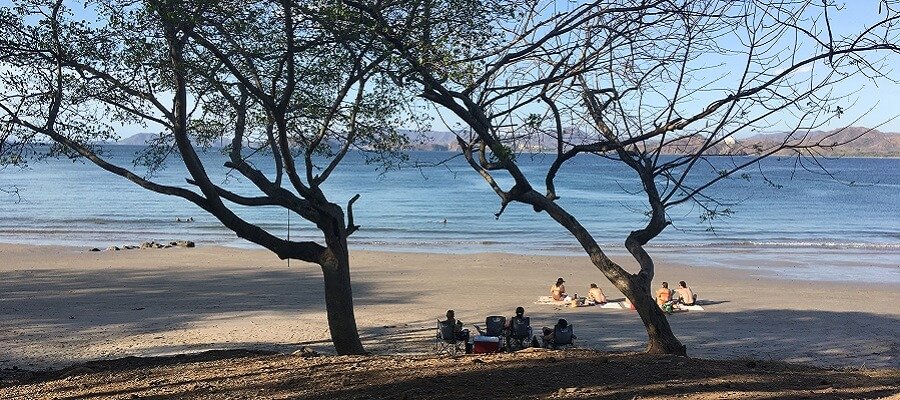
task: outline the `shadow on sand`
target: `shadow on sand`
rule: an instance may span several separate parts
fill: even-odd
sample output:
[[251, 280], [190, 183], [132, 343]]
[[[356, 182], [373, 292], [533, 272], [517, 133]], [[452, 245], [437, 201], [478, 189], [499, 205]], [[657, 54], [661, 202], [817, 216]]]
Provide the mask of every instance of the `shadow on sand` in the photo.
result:
[[897, 394], [900, 372], [833, 370], [771, 362], [743, 360], [719, 361], [638, 354], [608, 354], [587, 350], [489, 355], [471, 355], [449, 358], [358, 356], [308, 358], [234, 351], [221, 351], [174, 357], [136, 358], [91, 363], [55, 373], [41, 373], [27, 379], [28, 385], [0, 387], [0, 393], [12, 396], [28, 393], [62, 399], [105, 397], [140, 398], [235, 398], [358, 399], [362, 398], [403, 399], [473, 398], [528, 399], [555, 397], [620, 399], [684, 397], [692, 398], [821, 399], [872, 398]]
[[[75, 355], [74, 350], [98, 342], [118, 340], [140, 334], [144, 338], [156, 338], [165, 343], [163, 335], [187, 329], [198, 323], [214, 324], [227, 323], [231, 320], [251, 319], [263, 313], [270, 315], [282, 313], [315, 322], [327, 336], [322, 278], [317, 268], [308, 267], [289, 270], [219, 268], [180, 270], [169, 268], [131, 270], [122, 268], [92, 269], [85, 271], [66, 269], [17, 270], [5, 273], [0, 283], [0, 367], [39, 365], [46, 363], [40, 356], [26, 357], [19, 351], [22, 346], [43, 346], [48, 352], [42, 358], [54, 358], [61, 354]], [[388, 289], [373, 290], [372, 286], [363, 282], [353, 282], [355, 306], [360, 307], [415, 300], [415, 296], [407, 293], [393, 293]], [[240, 339], [228, 340], [227, 333], [220, 343], [181, 345], [175, 344], [141, 349], [142, 354], [168, 354], [217, 348], [236, 348]], [[259, 343], [263, 349], [282, 351], [296, 350], [296, 346]], [[328, 340], [318, 342], [324, 347], [331, 347]], [[74, 356], [66, 365], [80, 360]], [[304, 342], [296, 345], [309, 345], [314, 343]]]
[[[0, 367], [17, 366], [28, 369], [31, 362], [44, 362], [51, 357], [63, 357], [55, 364], [66, 365], [81, 361], [67, 347], [87, 346], [86, 341], [122, 340], [132, 335], [147, 337], [190, 328], [193, 324], [251, 318], [262, 313], [283, 313], [306, 318], [325, 329], [322, 280], [317, 268], [287, 270], [210, 268], [185, 270], [109, 268], [84, 271], [55, 269], [11, 271], [0, 282]], [[900, 367], [900, 318], [872, 313], [805, 310], [756, 310], [740, 312], [717, 312], [714, 305], [723, 301], [712, 300], [706, 311], [679, 313], [668, 318], [691, 356], [710, 358], [747, 358], [862, 367]], [[642, 351], [647, 336], [634, 311], [602, 309], [591, 307], [564, 310], [525, 305], [537, 333], [541, 326], [551, 326], [560, 317], [574, 324], [579, 346], [606, 351]], [[422, 315], [420, 319], [390, 325], [360, 326], [360, 333], [368, 350], [378, 354], [410, 354], [430, 352], [437, 315]], [[116, 354], [170, 354], [213, 349], [240, 349], [267, 350], [288, 353], [306, 345], [327, 353], [330, 347], [327, 340], [315, 339], [284, 343], [248, 342], [240, 336], [229, 337], [227, 332], [221, 337], [200, 340], [188, 345], [167, 342], [165, 338], [135, 350]], [[401, 285], [377, 286], [360, 279], [353, 286], [356, 307], [369, 307], [366, 312], [377, 313], [379, 305], [415, 304], [423, 295]], [[47, 353], [27, 356], [19, 349], [23, 346], [56, 346]], [[511, 316], [513, 310], [497, 310], [494, 314]], [[79, 336], [83, 342], [68, 341]], [[481, 325], [484, 320], [467, 322]]]

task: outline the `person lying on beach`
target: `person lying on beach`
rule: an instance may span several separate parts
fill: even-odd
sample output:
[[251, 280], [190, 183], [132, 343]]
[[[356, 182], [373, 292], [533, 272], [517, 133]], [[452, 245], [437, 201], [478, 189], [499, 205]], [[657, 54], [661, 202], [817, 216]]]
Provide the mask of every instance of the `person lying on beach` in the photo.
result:
[[696, 302], [697, 295], [693, 293], [692, 289], [687, 286], [685, 281], [679, 281], [679, 287], [676, 291], [679, 297], [678, 302], [683, 305], [692, 306]]
[[553, 300], [558, 301], [564, 300], [567, 296], [565, 291], [564, 280], [562, 277], [559, 277], [554, 285], [551, 286], [550, 290], [550, 294]]
[[599, 287], [596, 283], [591, 283], [589, 291], [587, 296], [587, 300], [596, 304], [604, 304], [607, 302], [607, 298]]
[[669, 289], [667, 282], [662, 282], [661, 288], [656, 291], [656, 301], [658, 306], [662, 307], [666, 303], [672, 300], [673, 293], [671, 289]]
[[463, 329], [463, 325], [462, 321], [455, 319], [455, 314], [454, 310], [448, 310], [446, 313], [447, 320], [443, 321], [448, 325], [453, 326], [453, 333], [457, 340], [464, 341], [465, 344], [466, 354], [470, 354], [472, 351], [472, 345], [469, 341], [470, 334], [468, 329]]

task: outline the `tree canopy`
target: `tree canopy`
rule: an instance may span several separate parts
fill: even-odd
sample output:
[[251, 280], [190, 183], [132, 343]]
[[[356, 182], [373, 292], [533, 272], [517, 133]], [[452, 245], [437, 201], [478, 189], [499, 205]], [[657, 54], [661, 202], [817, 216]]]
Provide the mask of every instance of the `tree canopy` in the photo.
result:
[[[500, 199], [499, 217], [510, 203], [525, 203], [546, 214], [573, 234], [596, 266], [636, 306], [649, 334], [648, 352], [685, 353], [650, 293], [655, 264], [644, 246], [672, 223], [667, 211], [682, 203], [694, 203], [708, 219], [730, 212], [718, 200], [704, 194], [704, 190], [775, 153], [787, 150], [815, 159], [818, 150], [848, 142], [833, 135], [810, 142], [809, 133], [846, 113], [845, 80], [860, 77], [874, 81], [892, 79], [882, 67], [884, 58], [896, 55], [898, 49], [897, 2], [888, 1], [859, 6], [875, 17], [868, 25], [853, 29], [835, 24], [844, 7], [830, 2], [796, 1], [595, 1], [575, 4], [547, 1], [494, 3], [445, 1], [379, 2], [344, 0], [361, 13], [365, 25], [408, 66], [402, 76], [421, 90], [421, 95], [464, 122], [458, 141], [471, 168], [479, 173]], [[633, 274], [609, 258], [588, 230], [560, 204], [554, 180], [561, 168], [577, 155], [604, 157], [629, 165], [646, 199], [646, 224], [631, 232], [623, 243], [641, 267]], [[418, 38], [436, 29], [464, 32], [455, 16], [431, 13], [436, 6], [493, 16], [487, 22], [477, 18], [464, 22], [489, 34], [460, 56], [453, 45], [425, 43]], [[729, 159], [725, 166], [710, 159], [712, 155], [738, 154], [735, 136], [744, 132], [774, 130], [789, 132], [773, 146], [753, 149], [754, 157]], [[516, 155], [537, 145], [549, 144], [555, 151], [555, 159], [545, 176], [530, 177], [519, 168]], [[511, 185], [503, 185], [498, 177], [509, 178]], [[433, 54], [441, 54], [440, 62], [432, 62]], [[543, 192], [532, 180], [543, 181]], [[586, 182], [587, 189], [602, 190]]]
[[[350, 149], [361, 149], [379, 160], [391, 160], [408, 141], [395, 130], [407, 116], [401, 112], [409, 96], [383, 73], [388, 59], [352, 26], [342, 22], [337, 4], [312, 4], [289, 2], [192, 2], [170, 1], [125, 2], [114, 0], [71, 4], [60, 1], [18, 1], [0, 10], [0, 55], [2, 162], [14, 164], [25, 162], [31, 156], [79, 156], [150, 191], [184, 198], [206, 211], [239, 236], [270, 250], [283, 259], [297, 259], [321, 265], [324, 274], [329, 326], [338, 353], [362, 353], [353, 313], [347, 239], [359, 226], [353, 222], [352, 205], [358, 196], [346, 200], [346, 209], [328, 198], [321, 187]], [[152, 172], [168, 159], [178, 159], [189, 171], [183, 186], [166, 185], [105, 160], [99, 142], [116, 138], [118, 127], [131, 124], [160, 133], [138, 160]], [[238, 210], [242, 207], [281, 206], [319, 228], [322, 241], [292, 241], [273, 234], [257, 224], [242, 219]], [[224, 168], [253, 183], [258, 193], [235, 193], [209, 177], [208, 169]], [[223, 166], [204, 165], [198, 154], [207, 144], [224, 139], [231, 143], [225, 148], [230, 160]], [[262, 156], [271, 157], [276, 167], [272, 172], [255, 166], [253, 159]], [[51, 145], [49, 153], [39, 146]]]

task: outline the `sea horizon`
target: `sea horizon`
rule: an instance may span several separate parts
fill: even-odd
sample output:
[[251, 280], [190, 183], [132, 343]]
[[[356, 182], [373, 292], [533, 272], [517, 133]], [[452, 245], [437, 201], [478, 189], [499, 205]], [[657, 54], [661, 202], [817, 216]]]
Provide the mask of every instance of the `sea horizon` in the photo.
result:
[[[676, 207], [668, 212], [673, 224], [647, 245], [648, 252], [662, 259], [691, 264], [755, 269], [791, 279], [900, 283], [900, 214], [895, 210], [900, 198], [900, 159], [841, 158], [823, 160], [835, 176], [827, 177], [794, 167], [795, 159], [775, 158], [765, 161], [746, 179], [732, 179], [710, 188], [709, 193], [730, 203], [733, 216], [703, 223], [692, 207]], [[362, 194], [354, 209], [355, 223], [362, 226], [349, 240], [351, 250], [367, 250], [460, 254], [483, 253], [580, 256], [585, 254], [574, 238], [546, 215], [513, 203], [498, 220], [493, 215], [499, 208], [499, 200], [481, 178], [459, 159], [449, 162], [444, 169], [403, 167], [385, 172], [366, 162], [363, 154], [353, 152], [325, 185], [326, 194], [334, 203], [343, 204], [356, 193]], [[190, 240], [205, 245], [253, 248], [258, 246], [239, 238], [202, 210], [182, 199], [154, 194], [88, 163], [51, 159], [31, 163], [27, 169], [8, 168], [0, 172], [0, 187], [15, 187], [19, 193], [0, 196], [4, 206], [0, 214], [0, 242], [74, 246], [84, 248], [133, 245], [146, 241]], [[629, 194], [636, 181], [625, 167], [602, 159], [578, 157], [557, 178], [561, 204], [582, 222], [609, 255], [627, 256], [623, 243], [629, 232], [643, 226], [642, 197]], [[278, 207], [235, 207], [240, 216], [279, 236], [321, 242], [321, 234], [310, 224]], [[552, 157], [542, 154], [520, 155], [523, 170], [538, 182]], [[175, 159], [153, 177], [161, 182], [186, 187], [184, 167]], [[120, 145], [103, 148], [112, 162], [127, 165], [142, 147]], [[252, 185], [236, 176], [212, 176], [215, 181], [236, 192], [253, 194]], [[410, 152], [411, 159], [424, 164], [448, 158], [452, 152]], [[221, 165], [226, 157], [215, 150], [200, 154], [207, 165]], [[255, 160], [264, 171], [273, 169], [267, 158]], [[783, 266], [775, 272], [768, 270], [775, 264]]]

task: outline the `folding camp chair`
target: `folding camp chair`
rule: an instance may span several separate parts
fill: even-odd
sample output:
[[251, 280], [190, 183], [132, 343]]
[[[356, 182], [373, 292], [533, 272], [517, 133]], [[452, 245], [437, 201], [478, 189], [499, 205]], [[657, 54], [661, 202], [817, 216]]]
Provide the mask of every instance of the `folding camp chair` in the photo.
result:
[[503, 333], [506, 323], [506, 318], [502, 316], [488, 316], [485, 321], [485, 332], [481, 333], [485, 336], [502, 337]]
[[561, 347], [568, 346], [573, 347], [575, 338], [573, 326], [569, 325], [565, 327], [554, 326], [554, 331], [553, 338], [549, 344], [551, 348], [556, 349]]
[[506, 349], [510, 352], [515, 350], [522, 349], [529, 347], [532, 336], [532, 329], [530, 325], [530, 317], [518, 318], [511, 319], [510, 330], [506, 339]]
[[466, 346], [463, 340], [457, 339], [457, 338], [454, 332], [454, 326], [448, 321], [443, 321], [437, 320], [437, 326], [434, 346], [434, 350], [439, 354], [447, 352], [446, 353], [452, 356], [455, 356], [460, 353], [460, 346]]

